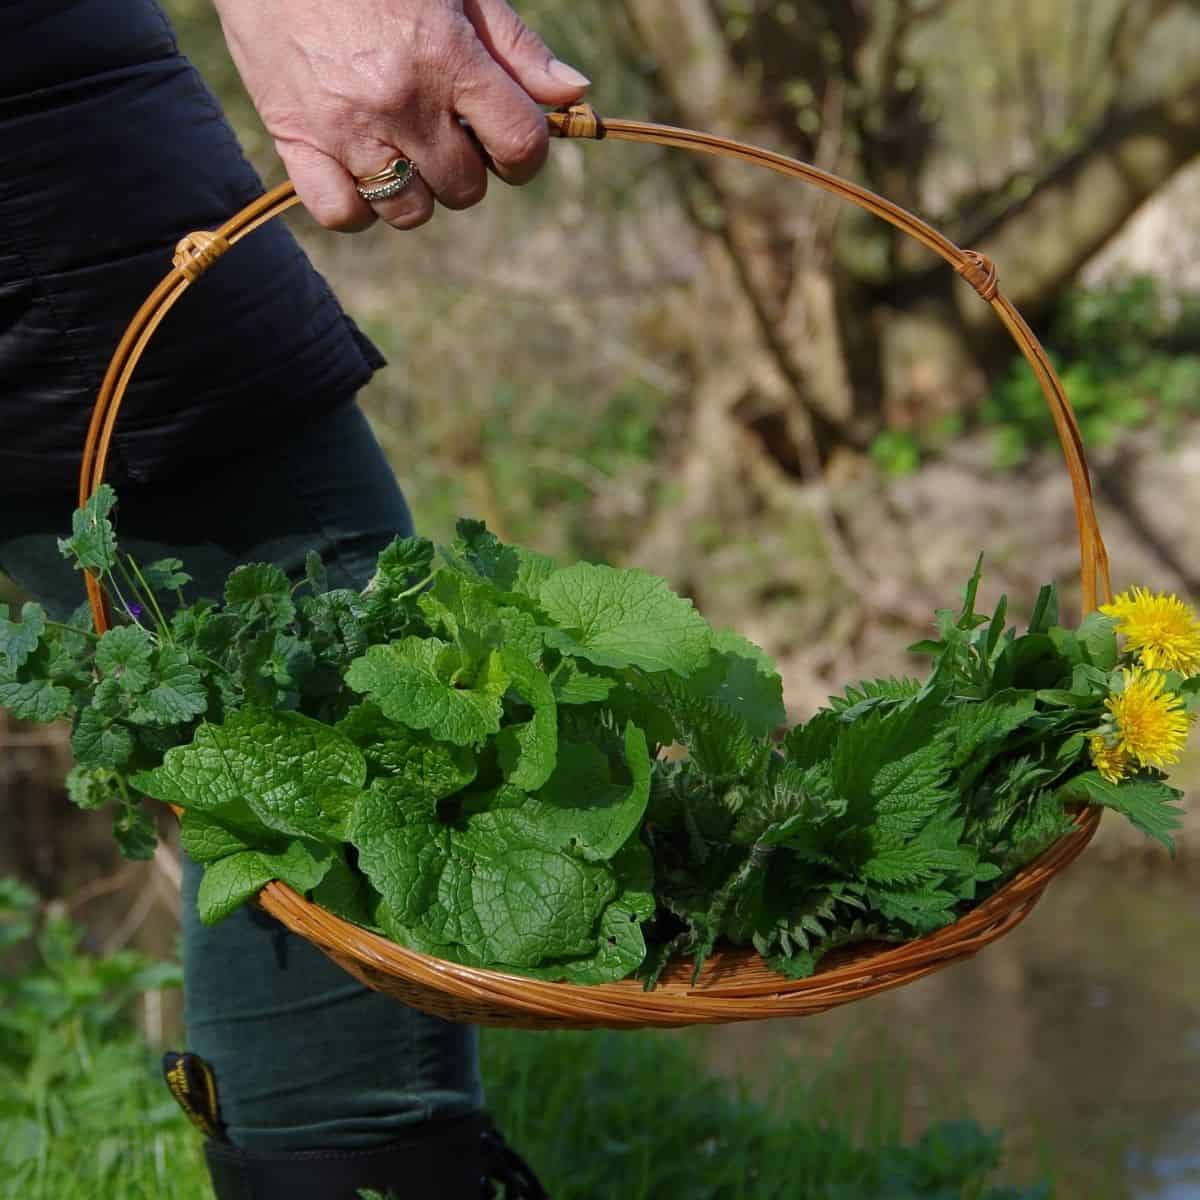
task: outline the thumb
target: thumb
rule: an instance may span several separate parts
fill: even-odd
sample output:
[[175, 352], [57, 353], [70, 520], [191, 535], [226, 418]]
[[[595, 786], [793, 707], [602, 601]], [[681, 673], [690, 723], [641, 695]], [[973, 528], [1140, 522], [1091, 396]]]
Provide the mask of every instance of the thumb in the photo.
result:
[[579, 99], [591, 81], [576, 69], [558, 60], [537, 33], [529, 29], [504, 0], [464, 0], [463, 9], [480, 40], [493, 58], [534, 101], [543, 104], [565, 104]]

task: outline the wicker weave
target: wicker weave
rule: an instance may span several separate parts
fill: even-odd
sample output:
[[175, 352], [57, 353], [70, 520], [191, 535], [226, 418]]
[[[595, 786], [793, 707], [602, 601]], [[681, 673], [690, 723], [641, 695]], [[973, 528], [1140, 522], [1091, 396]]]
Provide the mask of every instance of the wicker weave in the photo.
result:
[[[1021, 923], [1053, 877], [1080, 854], [1097, 830], [1100, 810], [1087, 808], [1076, 815], [1072, 829], [983, 903], [931, 936], [898, 946], [867, 944], [828, 956], [810, 979], [790, 980], [771, 971], [753, 949], [725, 949], [712, 956], [694, 985], [690, 961], [672, 963], [652, 993], [633, 980], [595, 986], [549, 983], [495, 971], [469, 968], [411, 951], [329, 914], [282, 883], [271, 883], [260, 892], [259, 905], [367, 985], [413, 1007], [457, 1021], [530, 1028], [671, 1027], [813, 1014], [911, 982], [972, 954]], [[765, 150], [694, 131], [623, 120], [602, 120], [585, 104], [548, 116], [550, 132], [559, 137], [637, 141], [738, 158], [818, 186], [886, 220], [945, 259], [993, 308], [1034, 370], [1054, 420], [1072, 484], [1079, 537], [1083, 607], [1090, 612], [1099, 597], [1111, 599], [1107, 556], [1096, 520], [1082, 440], [1068, 400], [1040, 343], [1000, 291], [995, 267], [983, 254], [959, 248], [915, 216], [871, 192], [807, 164]], [[141, 354], [168, 311], [185, 290], [242, 238], [298, 202], [290, 182], [262, 196], [216, 231], [191, 233], [179, 243], [172, 269], [134, 317], [109, 366], [90, 424], [80, 482], [80, 504], [86, 503], [103, 480], [112, 434], [124, 393]], [[97, 632], [110, 624], [97, 580], [87, 576], [87, 591]]]

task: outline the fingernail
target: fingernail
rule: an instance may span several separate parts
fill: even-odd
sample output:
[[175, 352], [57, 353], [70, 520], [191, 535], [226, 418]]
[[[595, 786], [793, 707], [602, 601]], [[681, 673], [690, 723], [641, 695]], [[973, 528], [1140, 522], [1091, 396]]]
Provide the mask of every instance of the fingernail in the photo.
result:
[[563, 84], [574, 87], [586, 87], [591, 84], [591, 80], [573, 67], [555, 58], [550, 61], [547, 68], [549, 74]]

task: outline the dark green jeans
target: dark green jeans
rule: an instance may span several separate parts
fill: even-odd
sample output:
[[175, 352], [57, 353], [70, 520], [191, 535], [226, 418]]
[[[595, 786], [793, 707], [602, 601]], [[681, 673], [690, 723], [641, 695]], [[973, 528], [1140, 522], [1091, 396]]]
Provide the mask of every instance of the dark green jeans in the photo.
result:
[[[232, 1142], [250, 1151], [369, 1147], [385, 1143], [419, 1122], [468, 1114], [482, 1106], [475, 1029], [432, 1018], [371, 992], [261, 912], [243, 909], [211, 929], [199, 924], [194, 905], [200, 870], [188, 860], [184, 873], [184, 969], [189, 1048], [209, 1061], [216, 1073], [222, 1108]], [[123, 489], [116, 525], [121, 545], [143, 563], [167, 556], [180, 557], [194, 578], [193, 594], [220, 598], [223, 579], [237, 563], [269, 560], [291, 574], [302, 574], [307, 550], [320, 552], [335, 586], [363, 587], [379, 551], [395, 534], [411, 532], [411, 517], [391, 471], [356, 404], [349, 403], [255, 455], [234, 458], [201, 477], [191, 471], [168, 486]], [[61, 620], [83, 599], [82, 577], [59, 556], [56, 539], [69, 531], [74, 495], [32, 502], [0, 494], [0, 568]]]

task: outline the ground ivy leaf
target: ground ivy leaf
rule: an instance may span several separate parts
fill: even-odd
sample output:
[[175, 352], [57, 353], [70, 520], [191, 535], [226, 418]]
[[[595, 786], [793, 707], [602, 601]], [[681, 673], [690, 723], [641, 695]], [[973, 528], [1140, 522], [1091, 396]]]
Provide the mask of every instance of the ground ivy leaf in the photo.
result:
[[149, 684], [151, 679], [151, 661], [154, 651], [153, 639], [147, 630], [136, 624], [109, 629], [102, 635], [96, 647], [95, 662], [97, 670], [104, 676], [114, 679], [123, 690], [134, 693], [142, 692]]
[[[80, 712], [72, 737], [72, 746], [75, 759], [80, 766], [87, 768], [120, 768], [130, 759], [133, 749], [133, 740], [129, 729], [115, 723], [91, 706]], [[0, 688], [0, 704], [5, 702]]]
[[545, 631], [546, 643], [564, 652], [604, 666], [619, 668], [634, 666], [650, 672], [671, 671], [686, 676], [700, 669], [707, 660], [711, 642], [711, 629], [690, 601], [674, 594], [664, 580], [637, 569], [621, 570], [604, 565], [581, 563], [556, 571], [543, 582], [538, 593], [539, 604], [558, 628]]
[[284, 835], [327, 841], [343, 841], [344, 827], [366, 778], [366, 763], [357, 747], [334, 729], [297, 713], [248, 708], [231, 714], [222, 725], [201, 724], [190, 743], [167, 751], [160, 767], [133, 776], [133, 785], [156, 799], [209, 813], [238, 832], [259, 835], [264, 827]]
[[226, 583], [225, 592], [226, 607], [228, 612], [247, 622], [262, 621], [268, 628], [281, 629], [295, 617], [295, 606], [292, 598], [290, 581], [281, 569], [271, 564], [256, 563], [239, 566], [230, 575]]
[[390, 719], [417, 729], [427, 729], [436, 739], [458, 745], [477, 745], [500, 728], [501, 699], [510, 682], [497, 652], [492, 652], [471, 679], [459, 679], [468, 666], [456, 649], [439, 639], [410, 637], [387, 645], [370, 647], [366, 655], [354, 660], [346, 674], [346, 683], [354, 690], [368, 695]]
[[46, 627], [45, 613], [41, 606], [33, 602], [27, 602], [22, 606], [20, 623], [8, 620], [9, 607], [0, 603], [0, 677], [14, 678], [17, 672], [27, 661], [37, 647]]
[[184, 563], [179, 558], [169, 557], [155, 561], [142, 568], [142, 573], [149, 587], [156, 591], [166, 590], [173, 591], [181, 588], [192, 581], [192, 576], [183, 570]]
[[74, 558], [76, 566], [103, 577], [116, 564], [116, 539], [109, 515], [116, 501], [116, 494], [108, 484], [102, 484], [83, 507], [75, 511], [72, 518], [72, 537], [57, 542], [63, 557]]
[[155, 658], [153, 672], [153, 686], [140, 697], [129, 717], [135, 724], [163, 726], [187, 723], [204, 714], [208, 704], [208, 694], [200, 671], [190, 661], [186, 652], [177, 646], [165, 645], [160, 647]]
[[66, 688], [53, 684], [47, 680], [33, 680], [25, 682], [9, 681], [0, 683], [0, 708], [7, 708], [16, 719], [45, 723], [59, 719], [67, 714], [71, 707], [71, 694]]

